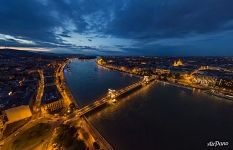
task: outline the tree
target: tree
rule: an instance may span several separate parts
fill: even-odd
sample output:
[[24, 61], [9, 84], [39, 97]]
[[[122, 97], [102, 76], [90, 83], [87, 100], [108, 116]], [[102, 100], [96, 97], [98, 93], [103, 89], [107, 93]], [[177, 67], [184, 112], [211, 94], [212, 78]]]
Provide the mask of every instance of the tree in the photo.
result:
[[76, 128], [73, 126], [65, 124], [61, 124], [57, 130], [57, 134], [58, 133], [55, 139], [54, 138], [54, 143], [58, 144], [57, 145], [57, 147], [63, 147], [67, 149], [71, 149], [86, 150], [87, 148], [84, 141], [83, 140], [79, 140], [76, 133], [77, 133], [78, 128]]
[[175, 75], [175, 79], [181, 79], [180, 73], [176, 73]]
[[100, 149], [100, 145], [96, 142], [94, 142], [93, 145], [96, 150], [99, 150]]

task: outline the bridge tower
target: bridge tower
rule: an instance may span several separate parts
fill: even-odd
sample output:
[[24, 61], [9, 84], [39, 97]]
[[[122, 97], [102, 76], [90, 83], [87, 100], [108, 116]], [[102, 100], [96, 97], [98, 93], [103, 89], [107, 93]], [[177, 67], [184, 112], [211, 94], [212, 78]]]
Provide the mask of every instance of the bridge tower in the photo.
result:
[[148, 84], [149, 82], [149, 76], [144, 76], [142, 81], [144, 84]]
[[108, 96], [110, 99], [111, 100], [114, 102], [116, 102], [116, 98], [117, 94], [116, 90], [108, 89]]

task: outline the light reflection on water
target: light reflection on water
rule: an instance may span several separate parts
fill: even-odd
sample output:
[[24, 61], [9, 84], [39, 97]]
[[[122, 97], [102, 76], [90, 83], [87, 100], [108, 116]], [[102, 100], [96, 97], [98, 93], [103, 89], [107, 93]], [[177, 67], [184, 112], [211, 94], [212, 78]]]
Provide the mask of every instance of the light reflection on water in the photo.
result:
[[[114, 112], [118, 111], [119, 110], [123, 107], [127, 106], [130, 102], [131, 101], [132, 101], [135, 96], [139, 94], [142, 95], [147, 95], [147, 94], [149, 90], [153, 85], [151, 83], [150, 85], [142, 87], [142, 88], [120, 99], [119, 100], [118, 98], [116, 103], [109, 103], [107, 107], [104, 108], [99, 111], [95, 112], [95, 114], [88, 117], [88, 119], [92, 120], [94, 118], [99, 118], [103, 119], [106, 115], [106, 114], [110, 115]], [[146, 100], [146, 99], [142, 99], [142, 101], [147, 101]], [[143, 105], [144, 102], [142, 102]]]

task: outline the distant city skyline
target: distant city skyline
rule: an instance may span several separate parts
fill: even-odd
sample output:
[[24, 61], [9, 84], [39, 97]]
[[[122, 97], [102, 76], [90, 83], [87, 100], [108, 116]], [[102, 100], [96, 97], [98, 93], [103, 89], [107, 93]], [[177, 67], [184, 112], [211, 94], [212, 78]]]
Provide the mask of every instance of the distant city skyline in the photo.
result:
[[15, 49], [60, 53], [75, 53], [101, 55], [145, 55], [168, 56], [233, 56], [233, 0], [204, 0], [172, 0], [168, 1], [164, 0], [70, 0], [24, 0], [20, 1], [8, 0], [0, 0], [0, 49], [7, 47]]

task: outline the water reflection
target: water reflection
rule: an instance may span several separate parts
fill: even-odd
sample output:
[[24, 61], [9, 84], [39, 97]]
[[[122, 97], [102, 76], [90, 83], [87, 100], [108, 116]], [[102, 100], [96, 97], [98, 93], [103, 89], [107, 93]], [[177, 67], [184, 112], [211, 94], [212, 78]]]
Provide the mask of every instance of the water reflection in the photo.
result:
[[100, 132], [101, 134], [105, 136], [116, 149], [124, 150], [133, 149], [151, 149], [168, 150], [172, 149], [183, 150], [199, 150], [206, 149], [206, 142], [213, 140], [220, 140], [232, 142], [233, 132], [233, 120], [231, 116], [233, 112], [233, 103], [217, 98], [214, 99], [206, 94], [193, 92], [190, 90], [179, 88], [169, 85], [164, 86], [163, 84], [157, 83], [147, 88], [140, 90], [133, 94], [119, 101], [119, 103], [103, 110], [95, 115], [89, 117], [89, 119]]
[[[132, 93], [131, 93], [125, 97], [121, 98], [122, 99], [117, 99], [117, 102], [115, 103], [108, 103], [108, 106], [96, 112], [95, 113], [94, 115], [90, 115], [88, 118], [92, 120], [93, 116], [95, 118], [101, 118], [103, 119], [106, 115], [107, 113], [108, 115], [114, 113], [112, 112], [116, 112], [119, 109], [121, 109], [126, 106], [131, 102], [129, 101], [135, 100], [133, 99], [136, 95], [140, 94], [141, 95], [147, 95], [149, 91], [152, 88], [150, 87], [156, 86], [152, 84], [154, 83], [151, 84], [147, 86], [145, 86], [136, 91]], [[146, 99], [142, 99], [142, 101], [146, 101]], [[156, 84], [155, 81], [154, 84]]]

